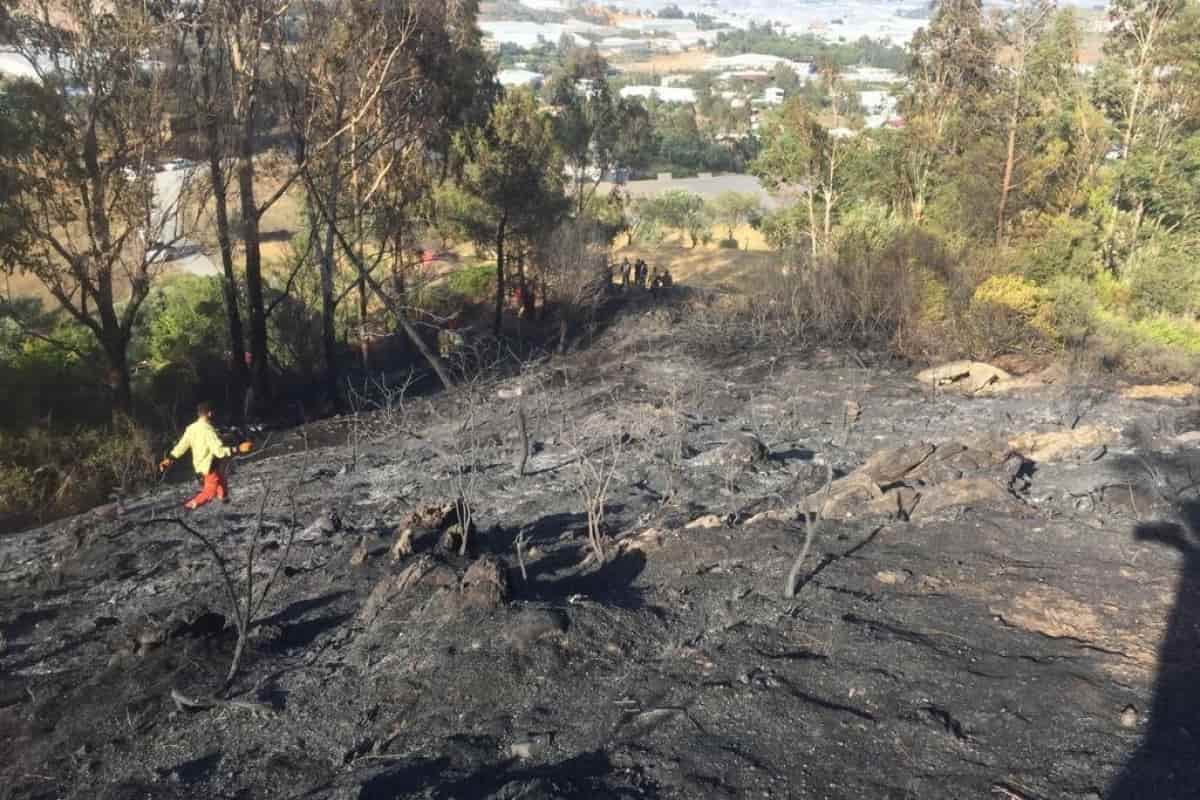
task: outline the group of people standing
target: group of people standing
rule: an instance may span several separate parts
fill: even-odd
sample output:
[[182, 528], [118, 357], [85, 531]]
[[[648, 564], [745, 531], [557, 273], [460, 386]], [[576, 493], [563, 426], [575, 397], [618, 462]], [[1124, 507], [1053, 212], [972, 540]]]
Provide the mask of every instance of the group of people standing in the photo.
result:
[[[657, 293], [660, 289], [669, 288], [673, 285], [673, 279], [669, 271], [664, 267], [650, 267], [643, 259], [639, 258], [632, 264], [627, 256], [620, 265], [621, 277], [621, 287], [622, 291], [628, 291], [631, 286], [644, 290], [649, 287], [652, 293]], [[609, 282], [613, 284], [614, 276], [611, 265], [609, 271]]]

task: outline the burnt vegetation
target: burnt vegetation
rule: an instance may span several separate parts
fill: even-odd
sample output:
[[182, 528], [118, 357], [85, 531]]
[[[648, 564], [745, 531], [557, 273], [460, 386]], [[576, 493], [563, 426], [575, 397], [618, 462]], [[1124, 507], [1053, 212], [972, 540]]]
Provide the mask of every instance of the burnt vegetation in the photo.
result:
[[[750, 166], [781, 202], [770, 212], [733, 193], [712, 203], [680, 191], [637, 201], [600, 180], [615, 170], [645, 171], [723, 115], [706, 85], [695, 109], [649, 109], [619, 94], [598, 51], [561, 44], [552, 78], [538, 91], [501, 90], [471, 1], [95, 4], [38, 0], [1, 9], [0, 47], [28, 60], [33, 78], [0, 81], [0, 260], [8, 275], [0, 319], [0, 526], [0, 800], [58, 797], [558, 798], [615, 797], [1193, 798], [1200, 792], [1200, 721], [1195, 709], [1200, 416], [1197, 371], [1196, 195], [1196, 2], [1113, 3], [1103, 64], [1085, 81], [1075, 16], [1031, 1], [990, 16], [976, 3], [941, 3], [906, 50], [901, 126], [860, 131], [838, 69], [846, 57], [897, 66], [898, 50], [868, 41], [831, 48], [762, 27], [720, 40], [824, 57], [805, 88], [746, 134], [711, 156]], [[230, 500], [184, 513], [185, 480], [154, 467], [198, 399], [216, 400], [229, 436], [256, 446], [225, 460]], [[618, 251], [737, 254], [751, 230], [770, 244], [770, 258], [731, 279], [684, 279], [643, 263], [627, 286]]]

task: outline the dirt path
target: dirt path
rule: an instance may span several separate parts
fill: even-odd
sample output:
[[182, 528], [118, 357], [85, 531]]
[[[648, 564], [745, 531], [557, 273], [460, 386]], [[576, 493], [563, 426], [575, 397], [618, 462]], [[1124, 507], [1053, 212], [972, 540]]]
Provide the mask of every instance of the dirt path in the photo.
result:
[[[473, 426], [464, 429], [466, 399], [452, 396], [404, 421], [359, 420], [361, 444], [266, 456], [237, 469], [234, 503], [195, 515], [230, 560], [246, 551], [262, 486], [272, 491], [259, 570], [268, 572], [281, 553], [291, 509], [285, 489], [303, 474], [295, 499], [302, 535], [254, 634], [234, 694], [246, 703], [197, 711], [176, 708], [170, 690], [201, 698], [218, 688], [234, 644], [216, 573], [204, 550], [173, 525], [145, 522], [183, 497], [182, 485], [142, 499], [120, 520], [81, 518], [0, 540], [0, 736], [9, 755], [0, 766], [1, 797], [417, 797], [1191, 798], [1200, 790], [1195, 685], [1200, 563], [1183, 523], [1197, 524], [1200, 458], [1187, 433], [1200, 427], [1194, 400], [1128, 400], [1111, 381], [1073, 389], [1050, 385], [1007, 396], [968, 398], [922, 388], [907, 371], [863, 368], [837, 354], [735, 353], [685, 347], [677, 325], [651, 313], [609, 331], [603, 346], [488, 389]], [[477, 444], [475, 558], [440, 550], [438, 532], [414, 532], [414, 552], [394, 562], [390, 552], [410, 512], [452, 497], [454, 454], [465, 437]], [[628, 433], [608, 498], [609, 559], [583, 566], [587, 524], [575, 488], [577, 443], [594, 457], [608, 430]], [[794, 509], [823, 492], [840, 503], [819, 526], [794, 600], [781, 590], [805, 530]], [[518, 405], [526, 410], [533, 449], [525, 479], [513, 470]], [[1007, 441], [1028, 432], [1027, 450], [1051, 454], [1039, 461], [1011, 455]], [[768, 446], [770, 458], [741, 462], [748, 433]], [[849, 427], [845, 401], [858, 403], [862, 418]], [[341, 523], [314, 526], [334, 510]], [[825, 490], [826, 463], [838, 479]]]

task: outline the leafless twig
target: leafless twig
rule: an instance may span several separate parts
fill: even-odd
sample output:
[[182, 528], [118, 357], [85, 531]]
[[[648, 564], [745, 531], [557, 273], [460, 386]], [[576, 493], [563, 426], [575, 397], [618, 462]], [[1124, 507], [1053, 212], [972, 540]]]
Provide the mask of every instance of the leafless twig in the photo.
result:
[[830, 492], [833, 480], [833, 469], [830, 463], [826, 461], [826, 482], [821, 503], [814, 513], [804, 509], [805, 521], [805, 539], [801, 550], [788, 573], [784, 589], [784, 597], [790, 599], [795, 597], [800, 571], [804, 561], [815, 538]]

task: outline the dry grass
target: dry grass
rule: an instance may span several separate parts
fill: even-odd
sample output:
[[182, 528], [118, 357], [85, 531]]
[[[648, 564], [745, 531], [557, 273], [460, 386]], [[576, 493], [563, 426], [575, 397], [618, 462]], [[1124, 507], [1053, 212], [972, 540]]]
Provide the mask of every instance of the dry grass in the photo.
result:
[[661, 74], [670, 73], [693, 73], [703, 71], [714, 56], [709, 50], [691, 50], [682, 53], [664, 54], [658, 54], [642, 60], [623, 60], [619, 57], [613, 59], [613, 65], [620, 70], [629, 72]]
[[15, 274], [6, 279], [7, 283], [7, 292], [11, 292], [12, 296], [20, 298], [30, 297], [39, 299], [49, 306], [54, 302], [52, 296], [42, 283], [33, 276], [21, 274]]
[[[264, 215], [261, 222], [263, 263], [266, 271], [270, 274], [284, 269], [283, 263], [288, 255], [291, 238], [298, 234], [303, 223], [303, 188], [296, 182]], [[7, 278], [9, 290], [14, 297], [33, 297], [41, 300], [49, 307], [55, 305], [53, 298], [40, 281], [33, 276], [17, 274]], [[213, 204], [209, 197], [199, 218], [199, 229], [190, 237], [202, 243], [215, 263], [219, 264]], [[286, 176], [269, 173], [261, 176], [256, 189], [257, 198], [260, 203], [274, 193], [281, 185]], [[230, 186], [229, 207], [232, 214], [239, 207], [240, 201], [235, 182]], [[165, 279], [181, 272], [174, 267], [167, 264], [162, 274]], [[120, 283], [117, 287], [118, 296], [123, 298], [129, 287]], [[240, 273], [242, 254], [239, 248], [234, 254]], [[186, 212], [189, 219], [196, 219], [194, 207]]]
[[[260, 229], [263, 239], [261, 247], [264, 266], [269, 270], [287, 256], [290, 239], [298, 234], [303, 223], [304, 194], [302, 185], [296, 181], [272, 206], [261, 218]], [[199, 227], [192, 237], [203, 244], [216, 260], [217, 240], [214, 205], [209, 196], [199, 216]], [[287, 176], [284, 169], [275, 170], [264, 162], [260, 167], [255, 189], [256, 199], [260, 204], [273, 195], [282, 185]], [[228, 205], [231, 216], [235, 215], [240, 206], [240, 197], [235, 181], [230, 181]], [[189, 216], [194, 219], [195, 209], [189, 211]], [[239, 250], [234, 257], [240, 260], [241, 254]]]
[[747, 225], [735, 229], [735, 235], [742, 247], [737, 250], [719, 248], [715, 242], [727, 233], [723, 227], [714, 228], [714, 242], [692, 248], [680, 237], [669, 237], [659, 244], [613, 248], [614, 260], [643, 258], [652, 266], [667, 266], [676, 282], [707, 288], [726, 288], [745, 291], [755, 286], [756, 276], [762, 274], [778, 257], [767, 245], [759, 233]]

